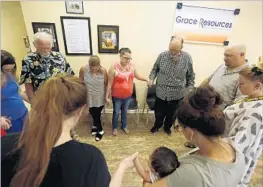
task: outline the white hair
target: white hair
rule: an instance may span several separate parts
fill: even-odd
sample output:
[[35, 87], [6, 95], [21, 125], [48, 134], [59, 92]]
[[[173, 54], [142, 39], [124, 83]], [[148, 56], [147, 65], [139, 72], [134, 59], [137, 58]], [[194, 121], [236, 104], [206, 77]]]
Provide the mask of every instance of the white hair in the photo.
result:
[[53, 38], [51, 34], [44, 32], [39, 32], [35, 33], [33, 38], [34, 44], [37, 40], [41, 40], [50, 41], [51, 44], [53, 44]]

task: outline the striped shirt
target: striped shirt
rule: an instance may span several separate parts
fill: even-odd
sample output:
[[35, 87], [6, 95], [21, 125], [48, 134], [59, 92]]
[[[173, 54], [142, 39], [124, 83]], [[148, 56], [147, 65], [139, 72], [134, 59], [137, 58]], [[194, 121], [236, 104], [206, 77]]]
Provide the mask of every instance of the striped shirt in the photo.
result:
[[183, 98], [185, 94], [186, 88], [193, 88], [195, 81], [194, 83], [195, 78], [195, 74], [193, 70], [192, 60], [191, 56], [187, 53], [181, 50], [178, 60], [175, 62], [172, 55], [170, 51], [166, 51], [161, 53], [158, 57], [150, 74], [149, 78], [153, 81], [157, 78], [156, 85], [156, 94], [158, 98], [169, 101], [176, 100]]
[[87, 65], [84, 74], [84, 81], [87, 88], [87, 103], [90, 108], [93, 107], [99, 107], [105, 104], [105, 87], [104, 74], [93, 75], [91, 72], [90, 74], [89, 65]]
[[242, 97], [242, 95], [238, 87], [238, 82], [239, 72], [249, 64], [247, 63], [242, 66], [231, 71], [230, 72], [224, 64], [219, 67], [210, 77], [209, 85], [210, 85], [215, 88], [216, 91], [222, 96], [223, 100], [223, 104], [219, 105], [222, 110], [228, 105], [233, 102], [236, 98], [238, 98]]

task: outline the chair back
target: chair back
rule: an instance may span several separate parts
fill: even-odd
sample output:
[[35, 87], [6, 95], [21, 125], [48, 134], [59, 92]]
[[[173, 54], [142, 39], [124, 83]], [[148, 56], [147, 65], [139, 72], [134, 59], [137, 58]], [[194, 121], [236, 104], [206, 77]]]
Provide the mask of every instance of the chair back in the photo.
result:
[[148, 88], [146, 102], [150, 110], [154, 110], [155, 106], [156, 94], [156, 86], [155, 84], [153, 85], [152, 86]]

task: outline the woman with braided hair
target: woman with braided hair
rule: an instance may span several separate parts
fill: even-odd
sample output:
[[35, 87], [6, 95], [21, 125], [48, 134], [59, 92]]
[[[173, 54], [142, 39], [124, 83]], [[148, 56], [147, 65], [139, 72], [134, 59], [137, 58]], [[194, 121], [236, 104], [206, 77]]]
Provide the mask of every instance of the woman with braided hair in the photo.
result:
[[234, 104], [226, 108], [224, 112], [226, 120], [226, 124], [225, 135], [233, 140], [235, 146], [239, 151], [243, 153], [245, 157], [246, 167], [243, 176], [239, 185], [239, 187], [246, 187], [250, 180], [259, 158], [262, 152], [263, 144], [263, 109], [262, 111], [263, 103], [263, 72], [262, 67], [249, 67], [240, 71], [239, 80], [239, 88], [242, 94], [248, 96], [240, 100], [235, 101]]

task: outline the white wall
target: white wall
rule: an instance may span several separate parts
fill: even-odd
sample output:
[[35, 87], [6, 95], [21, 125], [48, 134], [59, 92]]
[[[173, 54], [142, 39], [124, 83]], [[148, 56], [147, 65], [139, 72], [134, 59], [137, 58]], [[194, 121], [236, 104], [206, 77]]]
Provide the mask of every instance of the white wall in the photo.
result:
[[[27, 31], [32, 42], [33, 32], [31, 22], [54, 22], [56, 26], [60, 50], [65, 55], [65, 51], [60, 20], [60, 16], [79, 16], [90, 17], [93, 48], [94, 55], [98, 53], [97, 43], [97, 24], [120, 25], [120, 47], [130, 47], [133, 53], [133, 60], [138, 68], [139, 73], [147, 77], [158, 54], [167, 49], [169, 40], [172, 32], [175, 11], [177, 2], [173, 1], [84, 1], [84, 15], [78, 15], [66, 14], [65, 5], [65, 1], [23, 1], [21, 4]], [[262, 1], [185, 1], [184, 4], [188, 4], [195, 5], [218, 8], [226, 8], [231, 9], [240, 8], [241, 11], [234, 26], [234, 30], [230, 38], [230, 44], [236, 44], [241, 43], [247, 45], [247, 56], [250, 62], [256, 63], [259, 56], [262, 56]], [[194, 69], [196, 73], [196, 83], [198, 84], [219, 66], [223, 61], [223, 55], [224, 47], [221, 46], [193, 44], [185, 44], [183, 49], [192, 55], [194, 63]], [[88, 57], [82, 56], [66, 56], [76, 73], [80, 67], [88, 62]], [[107, 68], [119, 59], [118, 55], [110, 54], [99, 54], [102, 61], [102, 65]], [[146, 86], [145, 83], [137, 82], [139, 102], [142, 104]]]

